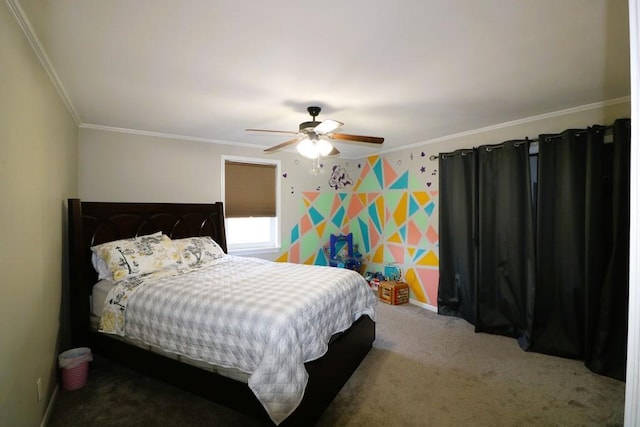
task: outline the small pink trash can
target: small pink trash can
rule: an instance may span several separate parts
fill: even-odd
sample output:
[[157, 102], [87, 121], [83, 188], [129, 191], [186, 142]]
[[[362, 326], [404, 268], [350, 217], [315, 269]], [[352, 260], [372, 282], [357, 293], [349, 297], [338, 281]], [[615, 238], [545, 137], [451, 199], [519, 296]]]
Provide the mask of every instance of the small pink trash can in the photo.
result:
[[83, 387], [87, 383], [89, 367], [89, 362], [92, 361], [92, 354], [90, 349], [86, 347], [81, 347], [68, 350], [62, 353], [58, 357], [59, 365], [62, 370], [62, 385], [64, 390], [72, 391]]

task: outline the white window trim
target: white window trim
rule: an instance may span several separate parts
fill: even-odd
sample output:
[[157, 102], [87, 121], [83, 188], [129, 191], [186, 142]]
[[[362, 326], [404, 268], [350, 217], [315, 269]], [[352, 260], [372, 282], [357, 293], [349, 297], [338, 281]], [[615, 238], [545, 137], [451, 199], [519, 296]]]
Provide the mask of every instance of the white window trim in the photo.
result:
[[[271, 165], [275, 165], [276, 169], [276, 180], [275, 184], [276, 196], [276, 204], [275, 237], [274, 246], [249, 248], [236, 248], [232, 249], [228, 247], [229, 254], [244, 255], [279, 252], [281, 248], [281, 160], [228, 155], [221, 155], [221, 166], [220, 170], [221, 176], [221, 200], [225, 203], [225, 162], [230, 161], [246, 163]], [[225, 215], [225, 223], [226, 221], [226, 213]]]
[[640, 260], [640, 221], [637, 214], [640, 209], [640, 197], [638, 193], [640, 186], [640, 138], [636, 127], [640, 120], [640, 0], [629, 0], [629, 12], [631, 100], [631, 114], [632, 130], [631, 134], [630, 185], [630, 236], [629, 269], [629, 291], [626, 384], [625, 389], [625, 408], [624, 423], [625, 427], [637, 426], [640, 422], [640, 316], [638, 312], [640, 308], [640, 268], [637, 264]]

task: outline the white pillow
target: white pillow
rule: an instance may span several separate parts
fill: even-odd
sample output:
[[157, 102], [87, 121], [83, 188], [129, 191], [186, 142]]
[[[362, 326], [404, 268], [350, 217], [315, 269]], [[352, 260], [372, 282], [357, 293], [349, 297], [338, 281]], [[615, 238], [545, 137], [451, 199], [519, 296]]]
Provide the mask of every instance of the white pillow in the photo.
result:
[[[99, 259], [96, 263], [98, 273], [104, 275], [109, 271], [110, 277], [105, 277], [115, 282], [129, 278], [179, 266], [182, 262], [182, 258], [169, 237], [159, 232], [154, 234], [104, 243], [91, 248]], [[104, 261], [104, 266], [100, 263]]]
[[98, 280], [112, 280], [111, 272], [105, 261], [101, 258], [94, 252], [92, 252], [91, 261], [94, 268], [98, 274]]
[[185, 264], [191, 267], [199, 267], [217, 262], [225, 256], [225, 254], [221, 247], [209, 236], [202, 236], [200, 237], [192, 237], [172, 240], [179, 253], [180, 253]]

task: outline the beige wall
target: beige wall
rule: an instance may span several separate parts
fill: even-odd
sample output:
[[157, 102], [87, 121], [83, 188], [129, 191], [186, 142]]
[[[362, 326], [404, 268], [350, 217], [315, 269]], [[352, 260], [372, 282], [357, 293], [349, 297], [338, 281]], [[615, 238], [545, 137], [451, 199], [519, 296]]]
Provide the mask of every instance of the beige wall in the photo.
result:
[[[155, 202], [209, 202], [221, 200], [221, 155], [227, 155], [280, 160], [281, 164], [280, 188], [281, 194], [282, 242], [288, 242], [286, 237], [301, 215], [302, 203], [300, 195], [303, 191], [315, 191], [319, 188], [327, 190], [331, 167], [338, 163], [352, 171], [352, 176], [357, 176], [355, 169], [356, 162], [337, 158], [324, 161], [323, 173], [315, 175], [310, 173], [312, 166], [311, 160], [305, 159], [296, 153], [282, 152], [265, 155], [261, 149], [126, 133], [85, 128], [81, 128], [79, 135], [79, 197], [86, 201]], [[267, 259], [275, 259], [279, 253], [252, 254]]]
[[[0, 5], [0, 193], [2, 204], [0, 211], [0, 270], [2, 274], [0, 291], [0, 426], [39, 426], [56, 385], [59, 325], [63, 276], [66, 276], [65, 199], [77, 196], [77, 127], [5, 2]], [[36, 398], [36, 380], [42, 378], [43, 397], [39, 403]]]

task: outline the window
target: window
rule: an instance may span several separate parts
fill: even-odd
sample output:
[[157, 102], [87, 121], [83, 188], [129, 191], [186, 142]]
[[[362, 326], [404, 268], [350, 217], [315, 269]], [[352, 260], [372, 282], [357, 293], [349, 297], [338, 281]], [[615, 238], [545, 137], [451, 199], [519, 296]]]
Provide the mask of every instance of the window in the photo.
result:
[[265, 252], [279, 249], [280, 241], [279, 235], [280, 221], [280, 187], [279, 183], [280, 169], [280, 161], [240, 157], [222, 156], [222, 197], [225, 209], [225, 224], [228, 249], [230, 253], [242, 253]]

